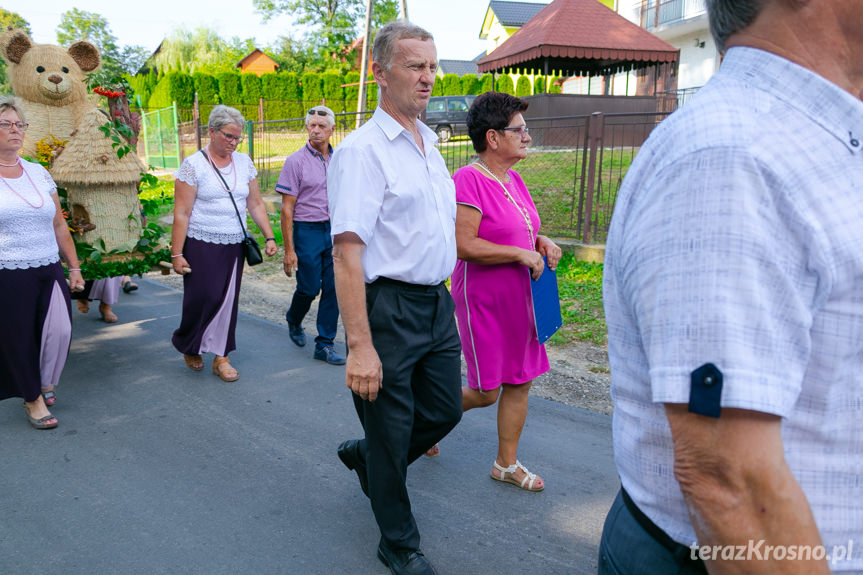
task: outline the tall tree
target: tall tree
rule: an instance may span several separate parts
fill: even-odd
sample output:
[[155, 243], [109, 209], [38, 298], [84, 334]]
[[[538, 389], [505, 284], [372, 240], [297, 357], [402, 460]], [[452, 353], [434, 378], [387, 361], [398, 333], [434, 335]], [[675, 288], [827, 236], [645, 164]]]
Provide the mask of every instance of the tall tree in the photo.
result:
[[112, 33], [108, 21], [101, 15], [76, 8], [72, 8], [61, 15], [61, 19], [57, 29], [57, 42], [62, 46], [67, 47], [80, 40], [86, 40], [94, 44], [100, 51], [102, 58], [102, 74], [107, 77], [118, 76], [126, 72], [135, 74], [142, 64], [140, 57], [147, 52], [143, 47], [137, 46], [120, 47], [117, 42], [117, 38]]
[[[15, 28], [25, 31], [29, 36], [32, 34], [29, 23], [17, 13], [0, 8], [0, 31], [4, 31], [10, 28]], [[0, 92], [8, 94], [12, 88], [8, 85], [5, 60], [0, 57]]]
[[155, 60], [156, 66], [161, 73], [176, 70], [191, 73], [197, 72], [216, 73], [233, 71], [237, 62], [250, 53], [255, 47], [253, 39], [232, 38], [230, 42], [226, 42], [214, 30], [204, 27], [200, 27], [191, 32], [181, 28], [175, 29], [163, 42]]
[[15, 28], [20, 29], [26, 32], [28, 36], [32, 35], [29, 22], [18, 14], [2, 8], [0, 8], [0, 29], [1, 27], [3, 32], [9, 28]]
[[[350, 66], [341, 57], [348, 45], [361, 34], [360, 25], [364, 20], [365, 7], [363, 0], [252, 0], [257, 12], [262, 15], [265, 21], [281, 13], [291, 14], [297, 18], [297, 23], [306, 25], [310, 30], [305, 39], [319, 51], [319, 64], [323, 64], [325, 68], [346, 68]], [[375, 0], [372, 25], [376, 29], [398, 17], [398, 0]]]

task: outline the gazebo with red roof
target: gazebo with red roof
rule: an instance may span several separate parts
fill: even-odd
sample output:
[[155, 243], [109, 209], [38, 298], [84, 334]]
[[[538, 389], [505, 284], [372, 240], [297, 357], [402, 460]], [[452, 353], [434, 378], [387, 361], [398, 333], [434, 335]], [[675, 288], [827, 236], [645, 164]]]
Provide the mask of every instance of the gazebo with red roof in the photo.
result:
[[665, 75], [676, 68], [679, 57], [679, 50], [611, 10], [596, 0], [554, 0], [496, 49], [479, 61], [478, 68], [481, 73], [523, 70], [547, 75], [552, 74], [563, 76], [606, 76], [633, 70], [664, 66]]

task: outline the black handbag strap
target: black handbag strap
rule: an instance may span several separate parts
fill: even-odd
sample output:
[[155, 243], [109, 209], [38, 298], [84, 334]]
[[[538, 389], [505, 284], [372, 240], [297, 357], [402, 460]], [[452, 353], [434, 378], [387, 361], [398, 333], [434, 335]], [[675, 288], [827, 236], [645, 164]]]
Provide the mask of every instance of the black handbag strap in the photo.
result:
[[207, 160], [219, 178], [222, 182], [230, 198], [235, 209], [236, 214], [242, 230], [244, 234], [246, 233], [245, 226], [244, 226], [236, 204], [231, 191], [224, 178], [214, 163], [204, 150], [199, 150], [202, 154]]

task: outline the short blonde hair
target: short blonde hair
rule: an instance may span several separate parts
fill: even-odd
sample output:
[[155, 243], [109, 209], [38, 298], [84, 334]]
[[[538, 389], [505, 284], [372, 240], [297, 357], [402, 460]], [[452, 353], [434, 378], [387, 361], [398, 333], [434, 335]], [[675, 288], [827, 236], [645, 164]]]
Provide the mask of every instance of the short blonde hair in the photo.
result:
[[17, 98], [11, 95], [0, 96], [0, 114], [8, 110], [14, 111], [18, 116], [21, 122], [27, 123], [25, 115], [18, 102]]

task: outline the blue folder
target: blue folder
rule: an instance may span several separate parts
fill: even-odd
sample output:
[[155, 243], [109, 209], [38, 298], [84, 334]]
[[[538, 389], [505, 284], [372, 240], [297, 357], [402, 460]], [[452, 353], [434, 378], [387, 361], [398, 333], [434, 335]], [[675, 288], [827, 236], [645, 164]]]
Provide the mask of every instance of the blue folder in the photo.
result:
[[531, 280], [532, 296], [536, 330], [540, 344], [544, 343], [557, 331], [562, 327], [562, 320], [556, 272], [549, 269], [544, 257], [545, 268], [538, 280]]

